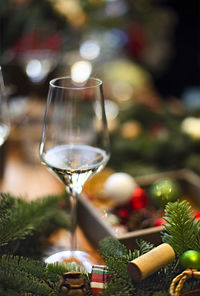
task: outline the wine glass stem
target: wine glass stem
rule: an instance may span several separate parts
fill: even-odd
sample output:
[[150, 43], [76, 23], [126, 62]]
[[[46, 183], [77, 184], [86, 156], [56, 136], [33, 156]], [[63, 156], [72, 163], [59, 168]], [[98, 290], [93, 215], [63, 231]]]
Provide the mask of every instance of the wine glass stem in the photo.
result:
[[71, 192], [70, 196], [69, 197], [69, 204], [70, 208], [69, 212], [70, 218], [70, 232], [71, 236], [70, 241], [70, 250], [73, 251], [77, 249], [76, 233], [77, 219], [77, 194]]

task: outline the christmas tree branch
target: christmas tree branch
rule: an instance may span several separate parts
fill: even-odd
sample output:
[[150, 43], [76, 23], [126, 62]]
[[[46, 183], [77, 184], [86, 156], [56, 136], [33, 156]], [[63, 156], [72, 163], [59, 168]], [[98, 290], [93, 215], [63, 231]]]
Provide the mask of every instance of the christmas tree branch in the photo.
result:
[[48, 273], [46, 273], [46, 269], [45, 264], [41, 261], [35, 261], [29, 258], [22, 258], [11, 256], [2, 256], [0, 263], [0, 287], [3, 292], [3, 295], [9, 295], [7, 289], [12, 290], [19, 293], [31, 293], [34, 295], [57, 295], [55, 281], [58, 280], [58, 275], [55, 279], [53, 283], [48, 280]]
[[199, 251], [200, 244], [199, 246], [200, 232], [200, 222], [195, 220], [195, 217], [191, 215], [193, 215], [193, 211], [189, 203], [185, 199], [181, 202], [178, 201], [173, 203], [169, 202], [166, 206], [165, 211], [165, 215], [164, 219], [168, 224], [164, 224], [165, 230], [162, 234], [162, 238], [163, 242], [170, 244], [176, 253], [177, 256], [179, 256], [187, 250], [191, 249]]
[[0, 245], [0, 254], [9, 253], [12, 249], [12, 253], [16, 254], [18, 253], [22, 255], [24, 253], [20, 253], [20, 249], [23, 249], [23, 239], [26, 246], [30, 238], [32, 246], [39, 244], [39, 240], [40, 234], [44, 236], [45, 232], [48, 234], [57, 228], [67, 228], [69, 224], [68, 223], [67, 216], [65, 212], [60, 208], [59, 203], [63, 197], [62, 195], [58, 196], [50, 196], [33, 201], [27, 202], [21, 199], [12, 196], [8, 194], [0, 194], [0, 232], [1, 236]]

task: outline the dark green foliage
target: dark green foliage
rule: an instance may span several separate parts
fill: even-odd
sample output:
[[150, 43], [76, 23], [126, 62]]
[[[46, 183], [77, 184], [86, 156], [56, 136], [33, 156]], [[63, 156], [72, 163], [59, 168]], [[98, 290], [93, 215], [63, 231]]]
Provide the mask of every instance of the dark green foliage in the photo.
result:
[[[58, 272], [58, 267], [47, 267], [43, 260], [34, 260], [29, 257], [41, 257], [43, 253], [42, 245], [51, 232], [59, 228], [68, 228], [67, 216], [59, 204], [63, 199], [63, 195], [54, 195], [28, 202], [10, 195], [1, 193], [0, 198], [0, 296], [10, 296], [21, 295], [30, 292], [34, 295], [57, 295], [57, 286], [60, 276]], [[67, 270], [66, 265], [64, 270], [62, 266], [62, 272]], [[21, 256], [14, 256], [17, 254]]]
[[48, 276], [50, 279], [51, 277], [53, 281], [57, 275], [62, 276], [67, 270], [67, 264], [63, 262], [62, 263], [56, 262], [54, 263], [48, 264], [47, 268]]
[[192, 115], [187, 112], [187, 110], [183, 111], [181, 115], [173, 113], [166, 104], [162, 104], [162, 109], [158, 110], [153, 110], [139, 103], [136, 103], [126, 109], [121, 110], [119, 117], [122, 128], [124, 123], [135, 119], [141, 126], [141, 131], [138, 136], [126, 139], [121, 133], [117, 132], [111, 134], [112, 149], [111, 154], [111, 158], [109, 162], [110, 167], [116, 170], [126, 172], [134, 176], [146, 175], [158, 172], [186, 168], [191, 169], [200, 174], [198, 162], [199, 158], [199, 141], [195, 141], [189, 136], [183, 132], [181, 127], [183, 119]]
[[56, 278], [55, 276], [54, 282], [50, 282], [48, 278], [48, 274], [46, 271], [45, 265], [43, 261], [35, 261], [29, 258], [22, 258], [11, 256], [2, 256], [0, 263], [0, 287], [2, 291], [2, 295], [8, 296], [11, 290], [18, 293], [17, 295], [20, 295], [20, 293], [30, 292], [34, 295], [56, 295], [56, 288], [55, 281], [59, 279], [58, 274]]
[[[169, 288], [172, 281], [175, 277], [183, 271], [182, 267], [179, 263], [178, 256], [188, 249], [192, 249], [200, 251], [199, 236], [200, 225], [191, 216], [193, 212], [190, 205], [187, 201], [178, 201], [174, 203], [168, 203], [165, 210], [165, 220], [169, 223], [165, 225], [165, 229], [162, 234], [163, 242], [169, 243], [174, 249], [177, 256], [174, 261], [156, 272], [139, 283], [132, 281], [127, 272], [127, 265], [129, 261], [149, 251], [153, 248], [153, 245], [142, 240], [138, 242], [138, 250], [130, 251], [118, 241], [112, 238], [106, 238], [100, 242], [100, 252], [106, 263], [111, 279], [103, 293], [104, 296], [112, 295], [149, 296], [169, 296]], [[200, 285], [199, 280], [192, 278], [184, 284], [182, 291], [185, 292], [192, 290], [198, 289]]]
[[181, 270], [177, 263], [176, 259], [173, 263], [166, 266], [150, 276], [141, 282], [137, 283], [132, 280], [129, 275], [127, 271], [127, 266], [128, 262], [139, 256], [148, 252], [155, 246], [147, 242], [141, 240], [138, 244], [139, 248], [133, 251], [128, 250], [119, 242], [112, 238], [107, 238], [101, 241], [100, 251], [106, 263], [108, 270], [111, 279], [103, 293], [104, 296], [113, 295], [127, 295], [138, 296], [142, 295], [149, 296], [155, 295], [153, 293], [157, 293], [156, 295], [169, 295], [165, 293], [169, 288], [170, 284], [172, 280]]
[[161, 292], [156, 292], [152, 295], [157, 296], [169, 296], [169, 295], [168, 291], [159, 291]]
[[142, 296], [142, 295], [149, 296], [163, 296], [168, 295], [168, 291], [173, 278], [175, 278], [178, 274], [182, 272], [181, 266], [179, 265], [178, 260], [175, 260], [170, 264], [162, 268], [153, 274], [142, 281], [138, 283], [133, 281], [130, 277], [127, 271], [127, 266], [128, 262], [151, 250], [154, 246], [147, 242], [141, 240], [138, 244], [138, 249], [134, 250], [133, 252], [129, 250], [118, 241], [112, 238], [106, 238], [101, 241], [100, 252], [106, 263], [108, 269], [108, 273], [112, 277], [103, 292], [103, 296], [114, 295], [119, 295]]
[[199, 296], [200, 294], [200, 283], [199, 279], [192, 278], [188, 280], [186, 281], [188, 282], [185, 282], [184, 286], [181, 291], [183, 295], [184, 291], [186, 293], [188, 291], [197, 291], [195, 292], [194, 292], [190, 295], [195, 296]]
[[121, 244], [119, 242], [112, 238], [109, 238], [102, 240], [100, 244], [100, 252], [105, 261], [108, 268], [108, 272], [111, 278], [108, 284], [107, 288], [104, 292], [103, 295], [132, 295], [134, 288], [132, 284], [132, 282], [127, 272], [127, 263], [131, 260], [133, 260], [134, 256], [135, 255], [130, 252], [128, 252], [126, 248]]
[[171, 245], [175, 251], [177, 256], [179, 256], [186, 251], [190, 249], [200, 251], [200, 222], [195, 220], [194, 216], [192, 217], [193, 212], [189, 203], [185, 200], [181, 202], [167, 203], [165, 210], [165, 220], [168, 224], [165, 224], [165, 232], [163, 233], [162, 240], [167, 243]]
[[[29, 295], [26, 293], [32, 293], [31, 296], [59, 296], [59, 282], [60, 278], [65, 272], [74, 270], [77, 271], [81, 271], [87, 277], [89, 282], [89, 277], [85, 270], [81, 269], [81, 267], [72, 264], [58, 263], [46, 265], [42, 260], [34, 260], [30, 258], [26, 258], [15, 256], [2, 256], [0, 263], [0, 296], [14, 296]], [[92, 295], [89, 289], [86, 296], [90, 296]]]
[[34, 201], [28, 202], [18, 198], [16, 198], [8, 194], [0, 194], [0, 232], [1, 236], [0, 243], [0, 254], [10, 253], [25, 256], [31, 256], [32, 253], [34, 257], [41, 255], [42, 245], [45, 239], [51, 232], [59, 228], [68, 228], [67, 216], [64, 211], [60, 207], [58, 202], [62, 200], [63, 196], [49, 196], [45, 198], [38, 199]]
[[[125, 246], [118, 241], [112, 238], [107, 238], [102, 240], [100, 244], [100, 252], [106, 263], [108, 270], [108, 272], [111, 278], [103, 294], [104, 296], [111, 295], [138, 295], [140, 288], [138, 288], [136, 284], [134, 284], [128, 274], [127, 270], [127, 266], [128, 262], [151, 250], [153, 247], [153, 245], [147, 242], [143, 241], [138, 242], [139, 249], [133, 251], [127, 250]], [[144, 289], [141, 289], [141, 293], [144, 293]]]
[[[54, 296], [59, 295], [59, 282], [60, 278], [65, 272], [74, 270], [82, 272], [90, 280], [89, 276], [85, 270], [78, 266], [72, 264], [58, 263], [46, 265], [41, 257], [44, 253], [43, 246], [49, 235], [55, 230], [61, 228], [67, 228], [69, 224], [65, 211], [60, 207], [60, 203], [66, 195], [66, 193], [59, 195], [54, 195], [28, 202], [10, 195], [1, 193], [0, 198], [0, 296], [20, 296], [24, 295], [39, 296]], [[90, 289], [86, 295], [91, 296]], [[40, 258], [37, 260], [32, 258]]]
[[[7, 296], [24, 295], [27, 293], [32, 293], [31, 296], [54, 296], [59, 295], [59, 282], [60, 278], [65, 272], [74, 270], [75, 271], [80, 271], [87, 277], [89, 282], [89, 277], [85, 270], [80, 267], [73, 264], [58, 263], [46, 265], [42, 260], [34, 260], [30, 258], [25, 258], [17, 256], [11, 256], [3, 255], [0, 260], [0, 296]], [[90, 291], [89, 290], [87, 296], [91, 296]]]
[[[67, 227], [64, 211], [59, 206], [59, 202], [64, 196], [51, 196], [28, 203], [22, 200], [6, 194], [1, 194], [0, 207], [0, 236], [2, 239], [0, 242], [0, 296], [19, 296], [31, 294], [33, 296], [59, 296], [59, 282], [60, 278], [64, 272], [75, 270], [80, 271], [85, 275], [90, 283], [90, 275], [80, 267], [72, 264], [58, 263], [46, 265], [42, 259], [36, 260], [30, 257], [38, 257], [38, 251], [42, 246], [41, 242], [54, 230], [59, 227]], [[193, 212], [190, 205], [187, 201], [177, 202], [173, 203], [168, 203], [165, 209], [165, 219], [167, 223], [162, 234], [163, 242], [169, 243], [175, 250], [177, 257], [172, 263], [162, 268], [141, 282], [137, 283], [132, 280], [128, 273], [127, 268], [128, 262], [149, 251], [154, 247], [151, 243], [141, 240], [137, 242], [139, 248], [131, 252], [117, 240], [113, 238], [106, 238], [100, 242], [100, 252], [106, 263], [110, 277], [110, 280], [103, 291], [103, 296], [118, 296], [122, 295], [133, 296], [167, 296], [170, 285], [173, 279], [183, 271], [182, 267], [179, 263], [178, 256], [188, 249], [200, 250], [200, 223], [195, 221], [191, 216]], [[200, 288], [199, 280], [192, 278], [185, 283], [182, 291], [185, 292]], [[90, 287], [87, 292], [87, 296], [91, 296]], [[50, 227], [53, 220], [54, 228]], [[41, 256], [42, 250], [39, 251]]]
[[[138, 258], [137, 257], [144, 254], [148, 252], [154, 248], [154, 245], [150, 243], [143, 240], [139, 240], [141, 241], [137, 241], [138, 247], [139, 245], [140, 254], [135, 256], [134, 258]], [[135, 249], [134, 254], [137, 254], [137, 250], [136, 251]]]

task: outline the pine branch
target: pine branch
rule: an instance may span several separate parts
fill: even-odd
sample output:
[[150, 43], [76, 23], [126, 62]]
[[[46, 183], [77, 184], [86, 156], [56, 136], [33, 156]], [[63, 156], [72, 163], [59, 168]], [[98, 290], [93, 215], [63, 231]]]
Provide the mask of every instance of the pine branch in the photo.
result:
[[[47, 296], [45, 295], [54, 296], [59, 295], [58, 288], [59, 279], [65, 272], [70, 271], [80, 271], [87, 277], [89, 282], [89, 277], [88, 273], [80, 267], [74, 264], [58, 263], [50, 264], [46, 265], [42, 260], [35, 260], [28, 258], [24, 258], [17, 256], [4, 256], [0, 260], [0, 295], [11, 296], [18, 296], [22, 294], [31, 293], [36, 296]], [[87, 295], [90, 296], [91, 294], [88, 289]]]
[[31, 259], [26, 258], [22, 258], [11, 256], [2, 256], [0, 263], [0, 286], [3, 291], [4, 289], [4, 295], [9, 295], [7, 291], [8, 289], [12, 291], [12, 290], [19, 293], [33, 293], [33, 295], [41, 296], [50, 295], [52, 296], [57, 295], [56, 286], [54, 282], [50, 282], [47, 276], [45, 264], [41, 261], [35, 261]]
[[139, 292], [144, 295], [150, 293], [151, 296], [152, 291], [155, 292], [168, 291], [173, 278], [175, 278], [178, 274], [182, 272], [182, 270], [179, 265], [177, 260], [176, 260], [172, 262], [172, 263], [165, 266], [142, 281], [138, 283], [135, 283], [136, 291], [137, 291], [136, 296]]
[[[140, 255], [142, 255], [148, 252], [153, 249], [154, 245], [152, 243], [144, 241], [145, 240], [141, 240], [137, 241], [137, 244], [139, 248]], [[136, 253], [136, 250], [135, 251]]]
[[0, 209], [3, 209], [3, 213], [1, 213], [0, 220], [0, 232], [1, 236], [0, 245], [1, 248], [0, 253], [2, 253], [2, 247], [7, 246], [9, 250], [9, 245], [16, 241], [19, 243], [19, 240], [23, 240], [28, 236], [33, 236], [34, 233], [42, 233], [46, 230], [53, 230], [51, 229], [46, 229], [51, 225], [48, 221], [53, 220], [57, 223], [52, 223], [52, 225], [61, 226], [67, 228], [68, 224], [67, 216], [63, 210], [59, 208], [59, 200], [61, 200], [62, 196], [50, 196], [30, 202], [27, 202], [9, 195], [1, 195]]
[[152, 296], [152, 291], [157, 293], [157, 295], [169, 295], [164, 292], [168, 290], [171, 282], [174, 277], [182, 271], [176, 260], [170, 264], [162, 268], [141, 282], [137, 283], [132, 281], [129, 276], [127, 270], [127, 266], [128, 262], [138, 257], [139, 256], [148, 252], [153, 248], [153, 244], [141, 240], [138, 242], [139, 249], [133, 252], [129, 250], [118, 241], [112, 238], [106, 238], [100, 242], [100, 252], [106, 263], [111, 280], [109, 282], [103, 292], [103, 296], [116, 295], [123, 295], [138, 296], [143, 295], [148, 296]]
[[[155, 296], [169, 296], [169, 295], [168, 291], [158, 291], [160, 292], [156, 292], [152, 295]], [[141, 294], [141, 296], [142, 296], [142, 295]]]
[[100, 252], [105, 261], [108, 268], [108, 272], [111, 278], [103, 294], [104, 296], [111, 295], [135, 295], [134, 293], [136, 286], [132, 281], [128, 274], [127, 270], [127, 266], [128, 262], [149, 251], [153, 248], [153, 245], [149, 243], [142, 240], [138, 242], [139, 250], [134, 250], [134, 252], [127, 250], [125, 246], [118, 241], [112, 238], [106, 238], [100, 242]]
[[190, 295], [195, 296], [199, 296], [200, 294], [200, 286], [199, 279], [191, 278], [192, 279], [188, 279], [185, 283], [181, 291], [182, 293], [186, 293], [190, 291], [199, 290], [195, 293], [193, 293]]
[[127, 269], [127, 263], [133, 259], [134, 255], [127, 251], [126, 247], [116, 240], [112, 238], [105, 238], [100, 243], [100, 252], [106, 263], [108, 271], [110, 277], [110, 281], [108, 282], [107, 287], [103, 293], [104, 296], [111, 295], [132, 295], [134, 288], [131, 280], [128, 274]]
[[46, 268], [46, 271], [48, 275], [49, 280], [50, 279], [52, 278], [53, 282], [55, 280], [55, 276], [60, 275], [58, 276], [62, 276], [65, 272], [75, 271], [80, 272], [85, 276], [88, 278], [88, 282], [89, 280], [89, 275], [87, 271], [82, 266], [72, 263], [59, 262], [55, 262], [55, 263], [48, 264]]
[[[29, 203], [9, 195], [1, 194], [0, 197], [0, 270], [0, 295], [5, 296], [12, 296], [27, 295], [31, 292], [33, 296], [54, 296], [58, 295], [58, 282], [60, 277], [64, 272], [74, 270], [79, 270], [87, 276], [90, 282], [90, 275], [72, 264], [61, 264], [59, 263], [46, 265], [42, 260], [36, 260], [14, 256], [3, 255], [3, 251], [8, 254], [9, 251], [11, 254], [18, 253], [29, 252], [29, 246], [35, 248], [34, 241], [36, 245], [39, 239], [38, 235], [44, 236], [45, 232], [52, 232], [50, 222], [54, 221], [57, 225], [63, 225], [67, 227], [64, 211], [59, 208], [58, 203], [62, 197], [52, 196]], [[127, 266], [128, 262], [149, 251], [153, 248], [152, 244], [142, 240], [138, 241], [138, 249], [133, 251], [129, 250], [122, 244], [113, 238], [106, 238], [100, 242], [100, 252], [106, 263], [110, 277], [110, 280], [103, 292], [102, 296], [120, 296], [124, 295], [131, 296], [167, 296], [169, 287], [172, 279], [180, 273], [182, 269], [177, 259], [160, 270], [139, 283], [133, 282], [127, 271]], [[165, 219], [168, 224], [165, 224], [165, 230], [162, 234], [163, 241], [169, 243], [174, 249], [178, 256], [188, 249], [200, 250], [200, 222], [195, 221], [191, 207], [187, 201], [179, 202], [173, 203], [168, 203], [165, 210]], [[183, 291], [185, 292], [199, 287], [199, 281], [192, 279], [185, 283]], [[86, 295], [91, 296], [91, 292], [89, 289]]]
[[189, 203], [185, 200], [181, 202], [175, 202], [173, 203], [169, 202], [166, 206], [165, 211], [165, 215], [164, 219], [168, 224], [164, 224], [165, 230], [162, 234], [162, 240], [167, 243], [171, 245], [175, 252], [178, 257], [184, 252], [189, 249], [191, 249], [199, 251], [200, 249], [199, 241], [200, 233], [200, 222], [195, 220], [192, 216], [193, 212]]
[[1, 193], [0, 198], [0, 219], [5, 215], [7, 211], [13, 209], [16, 203], [16, 199], [14, 198], [9, 194], [7, 194]]
[[114, 257], [120, 260], [127, 262], [134, 259], [134, 255], [135, 256], [133, 252], [128, 252], [127, 248], [125, 246], [115, 239], [111, 237], [108, 237], [100, 241], [100, 248], [99, 250], [104, 259], [106, 260], [110, 258]]
[[4, 289], [5, 288], [1, 287], [1, 282], [0, 284], [0, 295], [3, 296], [19, 296], [19, 293], [15, 291], [8, 288], [8, 287]]
[[46, 271], [48, 275], [48, 279], [49, 278], [54, 280], [56, 275], [62, 276], [66, 271], [67, 273], [67, 264], [64, 262], [56, 262], [54, 263], [48, 264], [46, 268]]

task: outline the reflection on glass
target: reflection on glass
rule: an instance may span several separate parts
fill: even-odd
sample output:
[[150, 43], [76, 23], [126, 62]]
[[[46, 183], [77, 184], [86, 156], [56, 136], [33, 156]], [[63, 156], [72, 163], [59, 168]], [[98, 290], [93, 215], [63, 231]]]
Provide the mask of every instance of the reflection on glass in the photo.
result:
[[6, 96], [5, 88], [3, 78], [1, 67], [0, 68], [0, 145], [1, 147], [6, 140], [10, 132], [10, 122], [8, 112]]

